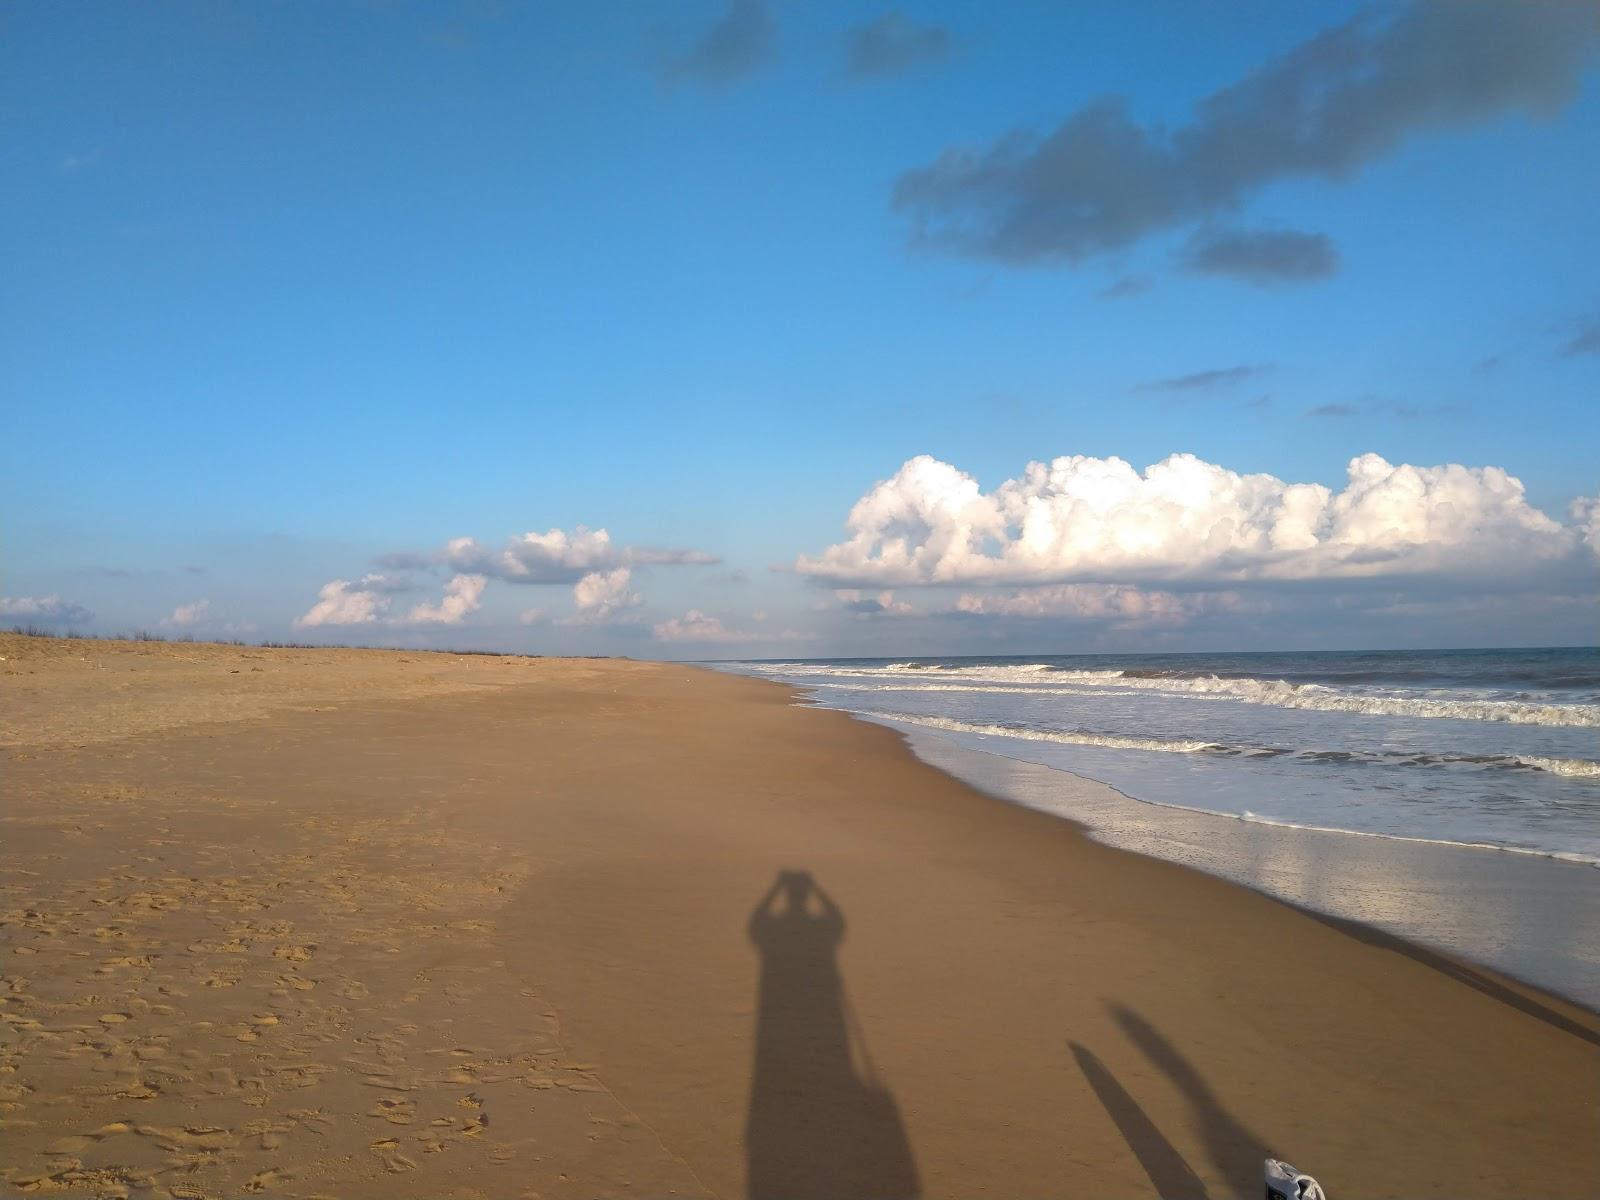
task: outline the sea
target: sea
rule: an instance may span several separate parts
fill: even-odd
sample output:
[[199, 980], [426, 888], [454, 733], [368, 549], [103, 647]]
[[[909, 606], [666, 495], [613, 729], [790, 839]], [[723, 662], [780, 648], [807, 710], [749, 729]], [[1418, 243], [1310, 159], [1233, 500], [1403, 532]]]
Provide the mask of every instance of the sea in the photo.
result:
[[[1382, 862], [1382, 885], [1401, 912], [1389, 922], [1327, 902], [1312, 905], [1418, 937], [1600, 1005], [1600, 928], [1570, 935], [1567, 928], [1600, 897], [1600, 648], [1402, 651], [913, 657], [727, 662], [712, 665], [800, 687], [808, 701], [901, 729], [922, 756], [991, 790], [1080, 821], [1115, 844], [1189, 862], [1300, 902], [1293, 883], [1267, 886], [1238, 850], [1247, 826], [1304, 831], [1353, 878]], [[1101, 782], [1139, 807], [1114, 810], [1078, 801], [1065, 776]], [[970, 751], [1035, 768], [1026, 778], [983, 766]], [[1482, 894], [1466, 901], [1449, 900], [1452, 879], [1471, 880]], [[1493, 947], [1468, 928], [1475, 923], [1502, 930]], [[1561, 945], [1531, 945], [1552, 936], [1551, 921], [1560, 926]], [[1529, 860], [1528, 864], [1487, 863], [1483, 855]], [[1428, 905], [1458, 908], [1426, 915]]]

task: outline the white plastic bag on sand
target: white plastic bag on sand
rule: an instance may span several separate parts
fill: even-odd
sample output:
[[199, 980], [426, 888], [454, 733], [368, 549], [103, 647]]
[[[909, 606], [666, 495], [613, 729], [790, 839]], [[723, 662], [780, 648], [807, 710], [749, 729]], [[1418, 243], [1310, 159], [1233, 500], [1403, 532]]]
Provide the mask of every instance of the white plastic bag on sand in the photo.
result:
[[1325, 1193], [1315, 1179], [1298, 1171], [1291, 1164], [1278, 1160], [1269, 1158], [1264, 1160], [1265, 1192], [1266, 1200], [1327, 1200]]

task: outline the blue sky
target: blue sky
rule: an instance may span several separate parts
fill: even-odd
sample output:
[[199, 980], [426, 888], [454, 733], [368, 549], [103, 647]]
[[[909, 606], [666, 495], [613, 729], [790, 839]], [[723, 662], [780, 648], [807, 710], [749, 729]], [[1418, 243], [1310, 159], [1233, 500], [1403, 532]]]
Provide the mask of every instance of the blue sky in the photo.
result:
[[[323, 4], [12, 5], [0, 30], [2, 388], [10, 421], [3, 586], [9, 619], [75, 628], [669, 656], [1537, 643], [1592, 640], [1595, 558], [1569, 502], [1596, 493], [1600, 454], [1600, 56], [1592, 6], [1481, 9], [1469, 20], [1428, 8], [1282, 5], [761, 5]], [[967, 555], [889, 565], [881, 543], [900, 537], [925, 550], [949, 532], [923, 508], [868, 531], [858, 554], [836, 554], [852, 504], [922, 454], [973, 478], [986, 498], [1036, 460], [1120, 457], [1140, 471], [1180, 452], [1218, 469], [1144, 558], [1117, 551], [1150, 502], [1081, 507], [1046, 489], [1062, 545], [1021, 556], [996, 550], [1018, 527], [977, 535]], [[1345, 488], [1347, 462], [1370, 452], [1393, 464], [1503, 468], [1560, 530], [1544, 529], [1501, 494], [1426, 476], [1428, 519], [1353, 526], [1329, 500], [1314, 553], [1272, 542], [1277, 499], [1229, 500], [1237, 474]], [[493, 558], [515, 534], [606, 529], [613, 549], [533, 571]], [[1283, 110], [1277, 86], [1318, 102], [1352, 88], [1351, 109], [1272, 156], [1261, 120]], [[1050, 137], [1113, 95], [1133, 143]], [[342, 622], [305, 620], [331, 581], [372, 599], [326, 610]], [[1194, 265], [1243, 239], [1257, 256], [1213, 274]], [[1196, 558], [1221, 521], [1261, 536]], [[1340, 66], [1351, 37], [1385, 89]], [[438, 605], [455, 577], [482, 578], [455, 611]], [[1484, 503], [1460, 529], [1437, 517]], [[1378, 543], [1393, 569], [1359, 566]], [[1234, 121], [1244, 147], [1215, 147]], [[445, 549], [473, 537], [478, 559]]]

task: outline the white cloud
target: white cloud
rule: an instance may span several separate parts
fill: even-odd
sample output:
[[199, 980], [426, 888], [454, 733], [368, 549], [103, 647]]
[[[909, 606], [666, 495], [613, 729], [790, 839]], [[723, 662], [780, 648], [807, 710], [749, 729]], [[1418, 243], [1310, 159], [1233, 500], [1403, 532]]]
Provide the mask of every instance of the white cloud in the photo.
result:
[[0, 618], [15, 620], [25, 624], [46, 625], [75, 625], [87, 623], [93, 619], [93, 613], [82, 605], [63, 600], [55, 594], [38, 597], [25, 596], [0, 598]]
[[193, 630], [200, 628], [210, 635], [242, 636], [257, 633], [257, 624], [247, 621], [224, 621], [215, 619], [209, 599], [202, 598], [189, 604], [177, 606], [170, 615], [160, 621], [161, 627], [178, 630]]
[[[335, 580], [323, 586], [317, 603], [293, 624], [297, 627], [372, 624], [456, 624], [481, 607], [483, 593], [491, 579], [520, 584], [573, 584], [577, 612], [566, 623], [604, 623], [618, 612], [642, 602], [627, 586], [632, 568], [645, 566], [707, 565], [721, 561], [714, 556], [699, 550], [615, 545], [607, 530], [577, 526], [571, 533], [558, 528], [512, 536], [501, 549], [487, 548], [471, 537], [453, 538], [439, 551], [386, 553], [377, 560], [386, 570], [367, 574], [357, 581]], [[454, 571], [440, 604], [418, 604], [403, 618], [390, 616], [393, 594], [414, 590], [417, 584], [407, 571], [431, 571], [443, 566]], [[542, 609], [528, 609], [520, 618], [524, 625], [542, 621]]]
[[319, 599], [309, 611], [292, 622], [296, 628], [369, 624], [377, 621], [387, 614], [391, 601], [389, 597], [369, 588], [336, 579], [324, 585], [319, 592]]
[[447, 582], [442, 600], [436, 605], [419, 604], [410, 611], [406, 621], [413, 623], [460, 624], [465, 617], [481, 607], [481, 598], [488, 581], [483, 575], [457, 574]]
[[[1528, 505], [1521, 482], [1498, 467], [1393, 465], [1374, 453], [1350, 461], [1346, 486], [1338, 492], [1316, 483], [1288, 483], [1266, 474], [1243, 475], [1187, 454], [1176, 454], [1140, 473], [1120, 458], [1073, 456], [1028, 465], [1023, 474], [986, 493], [972, 476], [929, 456], [916, 457], [860, 499], [848, 514], [849, 539], [796, 562], [796, 571], [841, 587], [1163, 582], [1216, 587], [1315, 579], [1474, 578], [1538, 586], [1537, 577], [1572, 567], [1583, 535]], [[1583, 519], [1594, 524], [1593, 509], [1583, 509]]]
[[630, 589], [631, 571], [626, 567], [619, 567], [609, 571], [588, 573], [572, 588], [576, 613], [564, 622], [571, 624], [597, 624], [609, 621], [622, 611], [642, 604], [642, 597]]
[[915, 609], [907, 602], [895, 600], [893, 590], [882, 590], [871, 596], [859, 589], [837, 589], [834, 594], [846, 610], [855, 614], [865, 616], [885, 615], [890, 616], [906, 616], [915, 614]]
[[[752, 631], [729, 627], [721, 618], [692, 608], [682, 616], [668, 619], [653, 625], [653, 636], [659, 641], [734, 644], [809, 641], [815, 639], [815, 634], [791, 630], [769, 631]], [[767, 617], [765, 613], [758, 611], [751, 614], [759, 622]]]
[[549, 618], [544, 610], [537, 608], [530, 608], [519, 613], [519, 623], [525, 626], [532, 626], [544, 623]]
[[1581, 497], [1572, 502], [1569, 510], [1574, 526], [1578, 531], [1584, 542], [1591, 550], [1600, 556], [1600, 497]]
[[1176, 593], [1127, 585], [1069, 584], [1027, 588], [1005, 593], [966, 593], [958, 597], [954, 611], [965, 614], [1058, 619], [1111, 623], [1116, 627], [1178, 626], [1202, 612], [1248, 612], [1260, 608], [1233, 592]]
[[606, 529], [590, 530], [579, 526], [572, 534], [555, 528], [543, 533], [529, 532], [511, 537], [503, 549], [497, 551], [481, 546], [474, 538], [462, 537], [451, 540], [445, 548], [444, 559], [457, 570], [469, 570], [516, 582], [566, 582], [597, 567], [613, 565], [618, 555]]
[[[591, 530], [580, 525], [571, 534], [555, 527], [543, 533], [529, 532], [511, 537], [504, 548], [492, 551], [468, 536], [451, 540], [438, 558], [456, 570], [481, 574], [514, 583], [570, 583], [586, 574], [626, 566], [659, 565], [707, 565], [720, 560], [702, 551], [648, 547], [616, 546], [605, 529]], [[392, 557], [410, 563], [425, 561], [424, 556], [406, 555]]]
[[671, 618], [653, 626], [653, 634], [656, 640], [727, 643], [744, 643], [777, 639], [767, 635], [731, 629], [725, 626], [721, 619], [698, 610], [690, 610], [681, 617]]
[[176, 607], [170, 615], [161, 621], [162, 625], [175, 628], [193, 626], [207, 620], [210, 614], [210, 601], [203, 598], [192, 603]]
[[385, 594], [394, 594], [417, 590], [417, 582], [409, 576], [390, 572], [384, 573], [371, 573], [364, 575], [355, 586], [361, 590]]

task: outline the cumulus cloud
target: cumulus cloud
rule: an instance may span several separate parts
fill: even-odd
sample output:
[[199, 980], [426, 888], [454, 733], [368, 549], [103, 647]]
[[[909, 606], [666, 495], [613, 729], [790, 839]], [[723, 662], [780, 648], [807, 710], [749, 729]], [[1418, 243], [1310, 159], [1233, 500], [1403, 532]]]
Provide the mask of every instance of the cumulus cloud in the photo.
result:
[[440, 603], [433, 605], [424, 603], [416, 606], [408, 613], [407, 621], [416, 624], [460, 624], [465, 617], [478, 610], [481, 605], [481, 598], [488, 581], [484, 575], [457, 574], [447, 582]]
[[853, 29], [846, 35], [843, 73], [848, 80], [863, 81], [897, 73], [916, 66], [941, 60], [951, 52], [953, 40], [947, 30], [936, 25], [919, 25], [896, 10]]
[[[531, 585], [576, 585], [577, 619], [585, 623], [606, 620], [619, 608], [637, 604], [638, 598], [603, 606], [604, 581], [622, 578], [625, 591], [631, 569], [644, 566], [712, 565], [721, 561], [711, 554], [691, 549], [617, 545], [606, 530], [579, 526], [570, 532], [558, 528], [515, 535], [499, 548], [484, 545], [471, 537], [457, 537], [435, 552], [390, 552], [376, 560], [385, 570], [367, 574], [355, 581], [335, 580], [323, 586], [313, 608], [295, 621], [296, 627], [371, 624], [457, 624], [480, 607], [489, 581]], [[435, 571], [446, 568], [453, 573], [440, 604], [417, 604], [405, 618], [391, 616], [394, 595], [418, 588], [412, 571]]]
[[596, 624], [612, 621], [620, 612], [642, 604], [642, 597], [631, 589], [631, 570], [625, 566], [602, 572], [593, 572], [582, 577], [573, 588], [575, 612], [565, 623]]
[[65, 626], [85, 624], [93, 620], [94, 613], [82, 605], [61, 599], [57, 594], [38, 596], [0, 597], [0, 618], [16, 621], [25, 624], [48, 626]]
[[336, 579], [324, 585], [319, 591], [317, 602], [304, 614], [293, 622], [295, 628], [360, 625], [374, 623], [386, 615], [392, 602], [390, 597], [370, 588], [364, 588], [358, 583]]
[[658, 71], [660, 80], [667, 84], [689, 81], [717, 87], [730, 85], [754, 73], [776, 56], [777, 32], [775, 20], [765, 0], [730, 0], [727, 11], [684, 52], [667, 58]]
[[[1435, 0], [1366, 12], [1311, 39], [1199, 103], [1190, 121], [1175, 128], [1137, 122], [1121, 97], [1102, 98], [1073, 113], [1047, 135], [1016, 129], [985, 147], [950, 147], [930, 164], [904, 173], [894, 186], [893, 206], [913, 221], [913, 244], [1015, 264], [1074, 264], [1160, 233], [1231, 213], [1263, 187], [1298, 176], [1345, 180], [1417, 132], [1482, 121], [1507, 111], [1552, 114], [1576, 96], [1583, 71], [1600, 44], [1600, 10], [1587, 3], [1490, 4]], [[1269, 259], [1307, 273], [1332, 262], [1308, 241], [1295, 246], [1280, 236], [1276, 245], [1239, 245], [1222, 257], [1270, 271]]]
[[1582, 560], [1580, 529], [1563, 525], [1528, 504], [1522, 483], [1498, 467], [1394, 465], [1374, 453], [1350, 460], [1346, 486], [1337, 492], [1319, 483], [1290, 483], [1266, 474], [1243, 475], [1188, 454], [1176, 454], [1140, 472], [1122, 459], [1073, 456], [1029, 464], [1021, 475], [986, 493], [972, 476], [929, 456], [914, 458], [860, 499], [848, 516], [849, 539], [796, 562], [796, 570], [830, 586], [863, 588], [929, 585], [1180, 584], [1187, 590], [1318, 580], [1473, 580], [1501, 587], [1538, 587], [1542, 580], [1593, 573], [1593, 559]]
[[210, 603], [208, 599], [200, 599], [189, 604], [176, 607], [168, 617], [163, 619], [161, 625], [177, 628], [194, 626], [207, 620], [210, 614]]
[[[451, 540], [437, 559], [457, 571], [479, 574], [512, 583], [545, 584], [571, 584], [591, 572], [623, 566], [664, 565], [710, 565], [721, 561], [714, 556], [698, 550], [615, 545], [607, 530], [578, 527], [570, 533], [555, 527], [545, 532], [528, 532], [511, 537], [502, 549], [488, 549], [469, 536]], [[388, 556], [390, 562], [402, 556]]]
[[1600, 557], [1600, 497], [1582, 497], [1573, 501], [1569, 511], [1574, 526], [1583, 541], [1596, 555]]
[[1193, 274], [1229, 276], [1262, 286], [1311, 281], [1333, 275], [1339, 267], [1339, 255], [1331, 239], [1325, 235], [1292, 231], [1221, 230], [1204, 232], [1191, 239], [1182, 257], [1184, 268]]
[[419, 585], [410, 576], [388, 572], [366, 574], [356, 581], [334, 580], [320, 588], [318, 603], [293, 623], [296, 628], [368, 624], [388, 619], [394, 595], [416, 590]]

